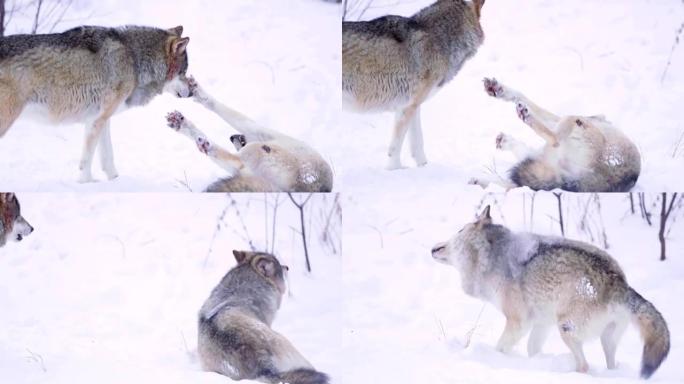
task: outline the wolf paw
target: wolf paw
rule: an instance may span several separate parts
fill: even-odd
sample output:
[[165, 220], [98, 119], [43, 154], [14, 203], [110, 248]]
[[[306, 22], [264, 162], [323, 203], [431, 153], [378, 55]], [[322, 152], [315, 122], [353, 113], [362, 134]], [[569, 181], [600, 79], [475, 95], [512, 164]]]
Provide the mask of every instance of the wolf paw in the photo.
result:
[[504, 93], [503, 86], [494, 78], [484, 78], [483, 81], [485, 90], [488, 95], [494, 97], [502, 97]]
[[199, 86], [197, 81], [196, 80], [193, 76], [189, 76], [188, 78], [187, 76], [187, 84], [189, 88], [190, 93], [190, 97], [191, 96], [195, 95], [196, 91], [197, 91]]
[[167, 124], [171, 129], [179, 130], [185, 118], [184, 117], [179, 111], [174, 111], [169, 113], [166, 115]]
[[471, 185], [475, 185], [485, 188], [487, 187], [487, 183], [484, 182], [476, 178], [472, 178], [468, 180], [467, 184]]
[[528, 108], [524, 104], [520, 103], [516, 103], [516, 111], [518, 116], [522, 121], [527, 122], [529, 121], [530, 116]]
[[504, 146], [508, 143], [508, 139], [507, 135], [503, 133], [499, 133], [499, 134], [496, 138], [496, 148], [499, 149], [504, 149]]
[[206, 138], [202, 137], [197, 137], [196, 139], [196, 143], [198, 148], [202, 153], [207, 154], [211, 148], [211, 144], [210, 143]]
[[245, 135], [241, 134], [236, 134], [229, 137], [231, 142], [238, 151], [242, 149], [247, 143]]

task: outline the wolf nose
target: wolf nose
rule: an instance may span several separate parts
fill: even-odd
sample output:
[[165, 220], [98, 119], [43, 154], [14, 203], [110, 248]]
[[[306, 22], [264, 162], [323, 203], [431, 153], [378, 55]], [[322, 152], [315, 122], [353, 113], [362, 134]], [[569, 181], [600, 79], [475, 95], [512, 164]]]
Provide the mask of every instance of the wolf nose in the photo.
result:
[[33, 232], [34, 230], [34, 228], [33, 227], [29, 225], [29, 229], [28, 232], [29, 234]]
[[443, 245], [439, 245], [434, 247], [433, 248], [431, 252], [433, 254], [437, 253], [445, 249], [445, 246]]

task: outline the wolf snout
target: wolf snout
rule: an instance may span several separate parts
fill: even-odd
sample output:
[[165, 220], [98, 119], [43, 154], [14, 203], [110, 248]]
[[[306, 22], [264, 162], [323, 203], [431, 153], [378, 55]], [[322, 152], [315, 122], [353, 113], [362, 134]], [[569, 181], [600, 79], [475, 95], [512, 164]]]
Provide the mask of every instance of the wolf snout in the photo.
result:
[[438, 260], [445, 261], [446, 259], [445, 254], [444, 256], [446, 249], [446, 243], [439, 243], [433, 247], [431, 251], [432, 257]]

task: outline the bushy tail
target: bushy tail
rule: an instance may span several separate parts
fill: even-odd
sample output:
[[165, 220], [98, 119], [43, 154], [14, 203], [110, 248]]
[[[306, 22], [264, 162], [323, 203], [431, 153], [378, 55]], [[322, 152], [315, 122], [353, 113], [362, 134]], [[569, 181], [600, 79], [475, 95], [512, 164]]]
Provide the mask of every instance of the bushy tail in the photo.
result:
[[312, 369], [303, 368], [299, 368], [291, 371], [281, 373], [278, 378], [279, 382], [286, 384], [329, 384], [329, 379], [327, 375], [323, 373], [316, 371]]
[[650, 302], [646, 300], [638, 293], [630, 287], [625, 298], [627, 306], [631, 312], [633, 321], [638, 325], [644, 344], [642, 359], [641, 377], [645, 379], [649, 378], [658, 368], [667, 356], [670, 348], [670, 337], [668, 328], [666, 322], [660, 313]]

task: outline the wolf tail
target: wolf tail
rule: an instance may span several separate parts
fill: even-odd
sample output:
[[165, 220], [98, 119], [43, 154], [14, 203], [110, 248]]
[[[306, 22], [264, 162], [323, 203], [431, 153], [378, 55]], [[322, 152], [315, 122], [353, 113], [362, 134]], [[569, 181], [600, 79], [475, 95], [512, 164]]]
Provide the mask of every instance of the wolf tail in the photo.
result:
[[294, 384], [329, 384], [329, 379], [327, 375], [323, 373], [316, 371], [312, 369], [304, 368], [297, 369], [285, 372], [279, 374], [277, 378], [276, 383]]
[[670, 336], [666, 321], [654, 306], [633, 289], [629, 286], [625, 299], [625, 303], [632, 315], [632, 320], [638, 325], [644, 344], [642, 358], [641, 377], [645, 379], [649, 378], [657, 369], [666, 358], [670, 348]]

